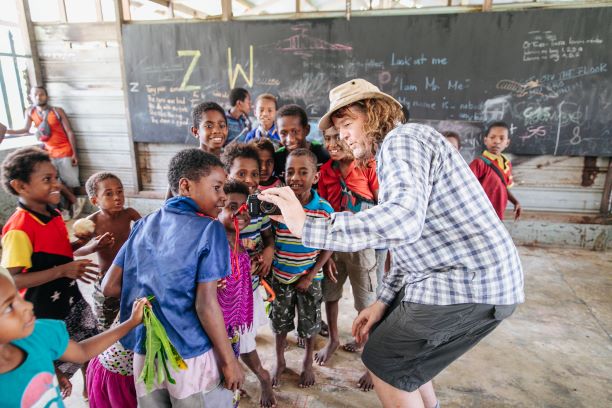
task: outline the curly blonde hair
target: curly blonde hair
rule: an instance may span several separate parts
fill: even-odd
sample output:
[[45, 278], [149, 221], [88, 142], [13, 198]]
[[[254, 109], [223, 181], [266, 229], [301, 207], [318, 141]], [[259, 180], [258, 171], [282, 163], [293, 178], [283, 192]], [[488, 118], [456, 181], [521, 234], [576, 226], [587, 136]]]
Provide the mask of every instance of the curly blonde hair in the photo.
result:
[[404, 115], [401, 108], [396, 104], [386, 99], [374, 98], [364, 99], [343, 107], [334, 112], [331, 117], [338, 119], [347, 116], [355, 118], [355, 114], [350, 110], [353, 108], [366, 115], [366, 118], [363, 129], [367, 139], [368, 139], [372, 148], [372, 156], [375, 155], [378, 147], [389, 132], [404, 121]]

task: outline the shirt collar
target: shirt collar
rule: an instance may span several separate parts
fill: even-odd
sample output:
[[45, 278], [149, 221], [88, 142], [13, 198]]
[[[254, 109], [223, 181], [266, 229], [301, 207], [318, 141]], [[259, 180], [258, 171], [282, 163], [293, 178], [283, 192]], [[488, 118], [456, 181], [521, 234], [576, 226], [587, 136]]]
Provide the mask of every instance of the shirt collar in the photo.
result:
[[46, 207], [47, 211], [52, 215], [48, 216], [34, 211], [21, 202], [18, 202], [18, 207], [23, 209], [30, 213], [40, 221], [45, 224], [49, 223], [52, 219], [58, 216], [60, 216], [59, 212], [54, 208], [48, 205]]
[[504, 171], [508, 169], [507, 162], [508, 164], [508, 159], [502, 154], [496, 155], [492, 153], [487, 150], [485, 150], [482, 155], [493, 161], [495, 161], [498, 165]]
[[180, 196], [176, 196], [169, 199], [165, 202], [164, 207], [170, 209], [175, 210], [182, 213], [186, 212], [195, 213], [201, 214], [201, 210], [194, 200], [189, 197]]

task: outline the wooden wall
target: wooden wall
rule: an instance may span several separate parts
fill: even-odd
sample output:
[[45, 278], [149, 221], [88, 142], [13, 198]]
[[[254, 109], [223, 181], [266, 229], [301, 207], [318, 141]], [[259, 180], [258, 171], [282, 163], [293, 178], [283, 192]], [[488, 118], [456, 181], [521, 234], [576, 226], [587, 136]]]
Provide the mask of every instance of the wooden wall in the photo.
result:
[[138, 184], [135, 179], [130, 151], [130, 139], [128, 135], [127, 116], [125, 110], [116, 23], [105, 23], [34, 24], [34, 32], [41, 65], [43, 81], [49, 92], [51, 104], [60, 106], [65, 109], [76, 134], [81, 176], [83, 181], [97, 171], [111, 171], [120, 176], [127, 190], [135, 190]]

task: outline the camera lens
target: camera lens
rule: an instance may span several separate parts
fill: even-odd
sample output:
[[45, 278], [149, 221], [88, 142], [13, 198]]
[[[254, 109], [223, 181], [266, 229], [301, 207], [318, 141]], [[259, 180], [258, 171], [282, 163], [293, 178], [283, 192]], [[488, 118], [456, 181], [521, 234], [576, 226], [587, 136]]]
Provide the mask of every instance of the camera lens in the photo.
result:
[[277, 208], [278, 207], [274, 204], [269, 202], [261, 201], [260, 204], [260, 208], [262, 213], [267, 214], [273, 213]]

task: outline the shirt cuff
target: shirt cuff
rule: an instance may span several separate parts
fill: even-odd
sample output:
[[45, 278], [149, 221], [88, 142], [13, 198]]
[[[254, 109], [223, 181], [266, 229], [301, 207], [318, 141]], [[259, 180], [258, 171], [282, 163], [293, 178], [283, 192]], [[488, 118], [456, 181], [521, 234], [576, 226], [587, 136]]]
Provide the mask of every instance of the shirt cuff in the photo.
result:
[[383, 282], [381, 288], [380, 292], [378, 296], [378, 300], [383, 303], [389, 306], [393, 303], [396, 297], [397, 293], [394, 289], [387, 284]]
[[302, 232], [302, 244], [307, 247], [314, 248], [324, 248], [329, 232], [331, 232], [331, 219], [322, 218], [306, 217]]

